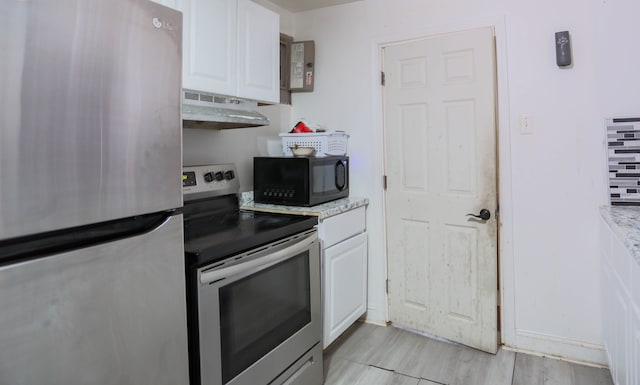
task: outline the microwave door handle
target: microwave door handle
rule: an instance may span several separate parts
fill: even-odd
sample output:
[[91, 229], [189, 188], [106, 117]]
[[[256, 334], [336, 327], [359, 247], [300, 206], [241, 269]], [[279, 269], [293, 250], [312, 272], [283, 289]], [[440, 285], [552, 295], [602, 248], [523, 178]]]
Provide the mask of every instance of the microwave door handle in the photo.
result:
[[339, 190], [337, 191], [342, 191], [346, 186], [347, 172], [346, 168], [342, 162], [340, 161], [339, 161], [335, 163], [334, 170], [334, 177], [335, 187]]
[[203, 284], [209, 284], [250, 270], [260, 266], [267, 267], [287, 259], [300, 253], [306, 250], [317, 238], [310, 236], [290, 246], [264, 257], [259, 257], [253, 260], [247, 262], [243, 262], [229, 267], [201, 273], [200, 278], [200, 282]]

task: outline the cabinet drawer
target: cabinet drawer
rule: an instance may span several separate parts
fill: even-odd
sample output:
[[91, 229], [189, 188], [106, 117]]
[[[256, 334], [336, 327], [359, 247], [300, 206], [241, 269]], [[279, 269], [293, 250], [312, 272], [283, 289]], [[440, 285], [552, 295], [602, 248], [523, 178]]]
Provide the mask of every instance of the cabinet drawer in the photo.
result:
[[360, 207], [326, 219], [321, 222], [319, 226], [319, 237], [323, 242], [323, 247], [327, 248], [332, 246], [355, 235], [359, 234], [365, 231], [366, 227], [365, 206]]

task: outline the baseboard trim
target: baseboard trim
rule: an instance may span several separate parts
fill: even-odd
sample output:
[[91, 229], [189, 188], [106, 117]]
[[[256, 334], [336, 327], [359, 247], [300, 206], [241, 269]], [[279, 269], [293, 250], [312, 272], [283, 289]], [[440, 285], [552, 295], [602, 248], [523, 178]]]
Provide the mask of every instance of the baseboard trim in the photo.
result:
[[374, 306], [368, 305], [367, 307], [367, 311], [365, 315], [366, 322], [378, 325], [382, 325], [382, 326], [386, 325], [386, 319], [385, 321], [386, 316], [382, 310], [378, 306]]
[[373, 319], [365, 318], [366, 319], [362, 319], [361, 322], [378, 326], [382, 326], [384, 327], [388, 326], [387, 322]]
[[566, 338], [548, 334], [519, 329], [517, 329], [514, 343], [509, 343], [504, 345], [505, 349], [541, 356], [546, 356], [571, 362], [597, 367], [608, 367], [606, 353], [603, 345], [590, 342]]

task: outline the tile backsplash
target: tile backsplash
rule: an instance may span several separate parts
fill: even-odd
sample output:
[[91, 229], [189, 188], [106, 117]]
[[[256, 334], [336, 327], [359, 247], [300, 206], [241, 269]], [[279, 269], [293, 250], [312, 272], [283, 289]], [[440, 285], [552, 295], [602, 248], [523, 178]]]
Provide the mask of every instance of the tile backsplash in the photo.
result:
[[609, 119], [606, 121], [607, 131], [609, 194], [611, 205], [626, 206], [640, 206], [640, 117], [638, 118], [619, 118]]

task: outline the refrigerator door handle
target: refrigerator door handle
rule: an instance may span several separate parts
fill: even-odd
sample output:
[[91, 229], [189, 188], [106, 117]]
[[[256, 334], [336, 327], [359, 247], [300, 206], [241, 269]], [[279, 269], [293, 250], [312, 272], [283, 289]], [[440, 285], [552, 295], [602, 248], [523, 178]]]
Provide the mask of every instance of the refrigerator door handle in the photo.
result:
[[0, 241], [0, 266], [46, 257], [52, 255], [89, 247], [113, 241], [129, 238], [150, 232], [166, 223], [170, 217], [179, 213], [176, 209], [94, 224], [21, 237]]

